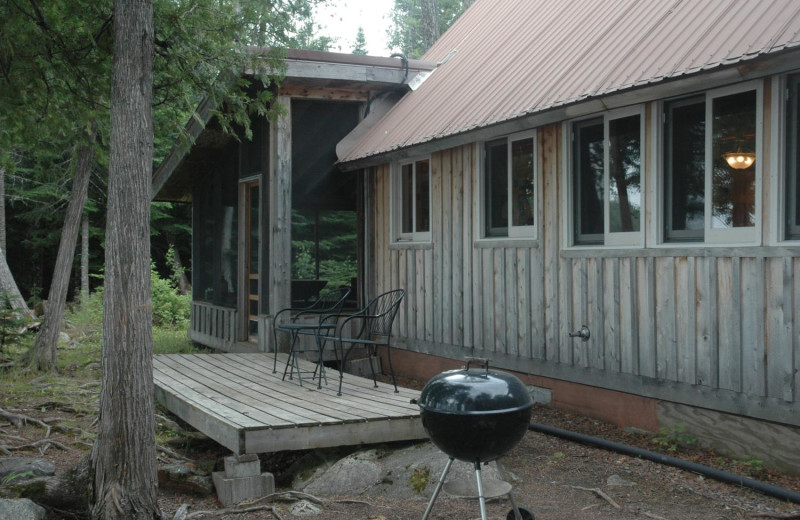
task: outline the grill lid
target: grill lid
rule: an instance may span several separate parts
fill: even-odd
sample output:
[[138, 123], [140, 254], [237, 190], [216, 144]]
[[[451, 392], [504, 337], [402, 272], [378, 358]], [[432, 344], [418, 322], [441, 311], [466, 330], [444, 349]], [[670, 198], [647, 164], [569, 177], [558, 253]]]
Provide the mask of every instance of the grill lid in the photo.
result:
[[[506, 372], [489, 370], [487, 359], [468, 358], [465, 368], [443, 372], [430, 379], [423, 389], [417, 403], [422, 411], [448, 414], [469, 415], [493, 414], [523, 410], [533, 406], [533, 401], [525, 385], [516, 377]], [[479, 368], [470, 368], [470, 364], [477, 361], [484, 365]]]

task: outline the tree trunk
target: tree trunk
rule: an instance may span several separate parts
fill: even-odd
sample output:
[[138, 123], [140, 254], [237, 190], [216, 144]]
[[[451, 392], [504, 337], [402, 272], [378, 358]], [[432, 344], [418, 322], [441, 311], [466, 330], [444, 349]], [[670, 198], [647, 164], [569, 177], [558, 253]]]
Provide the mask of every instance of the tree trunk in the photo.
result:
[[4, 295], [8, 300], [13, 310], [22, 314], [30, 318], [34, 317], [20, 293], [18, 287], [8, 266], [4, 249], [0, 253], [0, 296]]
[[151, 177], [153, 154], [152, 94], [153, 46], [153, 0], [114, 0], [114, 59], [112, 72], [110, 141], [102, 354], [102, 376], [97, 437], [91, 453], [94, 479], [92, 517], [96, 519], [160, 519], [157, 501], [157, 472], [153, 399], [152, 324], [150, 281], [150, 226]]
[[81, 217], [88, 194], [88, 189], [95, 152], [94, 144], [98, 125], [94, 122], [88, 136], [88, 143], [82, 145], [78, 151], [75, 173], [59, 246], [50, 289], [41, 328], [31, 350], [26, 355], [29, 365], [36, 370], [49, 371], [58, 369], [57, 356], [57, 345], [65, 310], [77, 239], [81, 222]]
[[171, 233], [165, 231], [165, 236], [172, 252], [172, 258], [169, 259], [172, 268], [175, 273], [179, 273], [178, 281], [177, 281], [179, 293], [183, 295], [191, 294], [191, 283], [186, 275], [178, 249], [174, 239]]
[[423, 0], [422, 5], [422, 32], [424, 51], [426, 52], [438, 39], [440, 35], [438, 11], [438, 0]]
[[82, 218], [81, 233], [81, 286], [80, 290], [81, 292], [80, 301], [84, 302], [89, 293], [89, 222], [88, 215], [84, 214]]
[[4, 185], [5, 175], [5, 169], [0, 165], [0, 248], [4, 253], [7, 251], [6, 246], [6, 229], [5, 206], [5, 189]]

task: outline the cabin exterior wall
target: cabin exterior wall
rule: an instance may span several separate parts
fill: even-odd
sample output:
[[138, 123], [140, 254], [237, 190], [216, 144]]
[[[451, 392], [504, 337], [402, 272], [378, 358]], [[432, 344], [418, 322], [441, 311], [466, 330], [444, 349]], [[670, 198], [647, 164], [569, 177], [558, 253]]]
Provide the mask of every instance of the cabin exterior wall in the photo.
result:
[[[701, 244], [672, 247], [652, 243], [659, 197], [657, 169], [658, 145], [652, 123], [653, 103], [645, 105], [647, 163], [645, 199], [646, 248], [577, 248], [567, 245], [564, 222], [568, 217], [565, 124], [553, 124], [537, 128], [537, 236], [533, 239], [486, 239], [481, 236], [482, 143], [474, 143], [431, 154], [431, 241], [414, 243], [392, 242], [392, 165], [377, 166], [371, 175], [369, 220], [374, 293], [401, 287], [407, 291], [395, 328], [399, 349], [457, 360], [469, 355], [490, 358], [497, 368], [800, 427], [800, 248], [769, 243], [775, 204], [776, 152], [771, 150], [770, 95], [764, 97], [760, 221], [761, 246], [711, 247]], [[592, 335], [587, 342], [568, 336], [585, 324]]]

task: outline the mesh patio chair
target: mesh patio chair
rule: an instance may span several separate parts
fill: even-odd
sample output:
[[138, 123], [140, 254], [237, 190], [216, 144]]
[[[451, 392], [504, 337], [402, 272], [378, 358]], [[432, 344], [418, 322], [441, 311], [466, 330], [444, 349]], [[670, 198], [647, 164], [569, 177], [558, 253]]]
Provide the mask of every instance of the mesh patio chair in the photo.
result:
[[[290, 344], [289, 355], [282, 379], [284, 381], [288, 372], [291, 380], [296, 372], [300, 386], [302, 386], [302, 373], [312, 373], [312, 383], [319, 370], [318, 388], [321, 388], [323, 378], [327, 381], [323, 359], [323, 350], [324, 344], [320, 342], [318, 330], [326, 326], [320, 322], [322, 318], [333, 313], [340, 313], [351, 291], [350, 287], [342, 287], [324, 292], [314, 303], [309, 306], [301, 308], [288, 308], [280, 310], [275, 316], [273, 323], [273, 337], [275, 348], [273, 364], [273, 373], [277, 371], [278, 339], [278, 332], [288, 333], [290, 337]], [[306, 352], [314, 352], [317, 360], [315, 371], [301, 371], [297, 356]], [[302, 348], [297, 344], [297, 340], [300, 335], [314, 336], [315, 348]], [[281, 321], [281, 314], [284, 320], [288, 317], [288, 321]]]
[[391, 337], [392, 327], [405, 291], [401, 289], [396, 289], [382, 294], [374, 298], [363, 308], [352, 314], [344, 314], [332, 313], [322, 318], [317, 332], [321, 342], [330, 341], [334, 342], [334, 349], [340, 361], [339, 371], [340, 375], [339, 387], [337, 395], [341, 396], [344, 368], [351, 351], [359, 345], [367, 348], [374, 383], [377, 388], [377, 382], [372, 358], [376, 353], [378, 347], [383, 346], [387, 347], [387, 358], [389, 369], [396, 394], [398, 390], [391, 360]]

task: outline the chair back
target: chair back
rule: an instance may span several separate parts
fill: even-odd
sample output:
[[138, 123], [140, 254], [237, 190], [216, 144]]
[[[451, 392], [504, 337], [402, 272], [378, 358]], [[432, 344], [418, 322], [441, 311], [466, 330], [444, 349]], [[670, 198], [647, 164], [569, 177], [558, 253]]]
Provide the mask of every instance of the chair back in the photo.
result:
[[307, 310], [314, 314], [336, 314], [340, 313], [351, 291], [350, 287], [345, 286], [328, 290], [321, 293], [319, 298]]
[[394, 319], [398, 312], [400, 304], [405, 293], [404, 289], [396, 289], [379, 295], [369, 302], [365, 308], [368, 321], [368, 333], [372, 336], [377, 336], [390, 337]]

